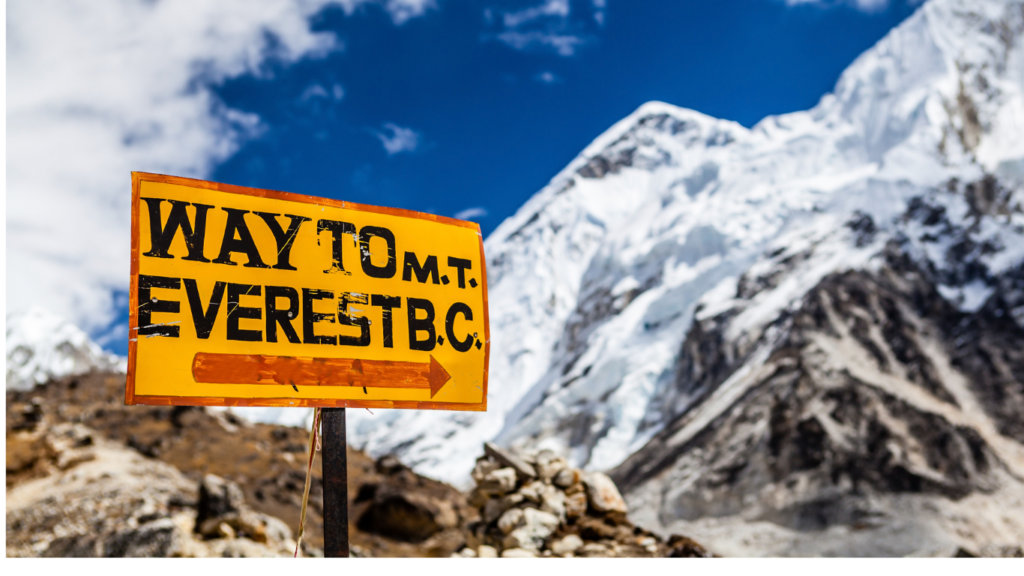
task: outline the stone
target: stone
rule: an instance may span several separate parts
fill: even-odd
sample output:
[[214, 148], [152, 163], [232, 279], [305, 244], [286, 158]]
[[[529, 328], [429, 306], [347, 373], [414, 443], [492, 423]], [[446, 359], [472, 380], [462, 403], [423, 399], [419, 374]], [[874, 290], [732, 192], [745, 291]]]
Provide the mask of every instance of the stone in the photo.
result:
[[566, 504], [566, 497], [563, 492], [550, 485], [544, 485], [544, 489], [541, 494], [541, 503], [540, 510], [550, 513], [554, 515], [564, 522], [567, 518]]
[[477, 550], [477, 556], [480, 558], [498, 558], [499, 556], [496, 548], [488, 545], [480, 545]]
[[292, 541], [291, 529], [282, 521], [275, 517], [245, 509], [237, 514], [229, 515], [225, 518], [230, 521], [231, 525], [239, 534], [272, 547], [281, 547], [287, 542]]
[[486, 442], [484, 445], [485, 453], [490, 456], [503, 465], [514, 469], [520, 479], [525, 480], [533, 479], [537, 477], [534, 467], [524, 460], [508, 451], [503, 449], [492, 443]]
[[486, 457], [480, 457], [477, 461], [471, 475], [474, 481], [478, 484], [490, 473], [501, 468], [503, 466]]
[[520, 548], [538, 552], [543, 547], [546, 540], [558, 527], [560, 523], [557, 517], [549, 513], [532, 508], [522, 509], [522, 519], [516, 527], [504, 538], [502, 543], [504, 548]]
[[485, 523], [489, 524], [497, 519], [507, 510], [514, 507], [523, 502], [524, 498], [520, 493], [512, 493], [500, 498], [496, 498], [488, 500], [483, 507], [482, 516]]
[[512, 508], [503, 513], [497, 522], [497, 527], [501, 530], [503, 534], [508, 534], [523, 523], [525, 514], [523, 510], [518, 508]]
[[87, 448], [75, 448], [63, 451], [57, 457], [55, 462], [58, 468], [62, 470], [66, 470], [79, 464], [93, 460], [96, 458], [94, 450]]
[[712, 556], [703, 546], [690, 538], [682, 535], [673, 534], [669, 538], [667, 544], [670, 549], [668, 557], [689, 557], [708, 558]]
[[435, 534], [458, 524], [458, 516], [450, 502], [418, 493], [410, 492], [394, 488], [377, 490], [373, 500], [357, 520], [357, 527], [361, 530], [409, 542], [423, 542]]
[[244, 495], [238, 485], [215, 475], [207, 474], [200, 483], [197, 507], [196, 531], [200, 532], [205, 522], [209, 519], [222, 517], [232, 513], [237, 513], [245, 508]]
[[555, 485], [563, 488], [567, 488], [580, 481], [580, 475], [578, 470], [566, 467], [557, 472], [553, 478], [552, 481]]
[[541, 503], [542, 495], [545, 485], [540, 481], [532, 481], [520, 488], [518, 492], [524, 499], [537, 504]]
[[604, 557], [609, 556], [610, 549], [603, 544], [596, 542], [588, 543], [579, 548], [576, 552], [577, 555], [587, 557]]
[[576, 493], [565, 496], [564, 506], [567, 518], [576, 518], [585, 514], [587, 510], [587, 498], [585, 492], [576, 492]]
[[577, 535], [571, 534], [553, 543], [549, 547], [553, 554], [562, 556], [573, 553], [584, 545], [583, 540]]
[[378, 472], [385, 475], [395, 475], [409, 469], [398, 458], [398, 457], [392, 454], [388, 454], [379, 458], [375, 464], [375, 466]]
[[175, 524], [169, 517], [134, 528], [129, 528], [113, 535], [105, 544], [103, 551], [104, 557], [165, 557], [170, 556], [176, 546], [176, 540], [181, 539], [183, 535], [177, 532]]
[[492, 494], [484, 490], [481, 490], [479, 486], [475, 486], [467, 496], [467, 502], [472, 506], [476, 508], [480, 508], [486, 505], [487, 501], [491, 499]]
[[224, 522], [219, 522], [216, 529], [217, 537], [231, 539], [236, 537], [235, 531], [228, 523]]
[[487, 474], [477, 486], [478, 490], [482, 493], [493, 495], [501, 496], [514, 490], [516, 486], [517, 473], [514, 468], [508, 467], [496, 470]]
[[512, 548], [510, 549], [505, 549], [501, 554], [501, 558], [535, 558], [538, 556], [532, 551], [519, 548]]
[[568, 469], [568, 464], [565, 458], [559, 457], [549, 450], [543, 450], [537, 455], [536, 459], [535, 468], [539, 479], [546, 483], [551, 483], [556, 476], [563, 470]]
[[616, 512], [625, 514], [628, 510], [626, 504], [614, 482], [607, 475], [597, 472], [590, 472], [584, 476], [584, 482], [589, 503], [594, 510], [600, 513]]
[[63, 423], [54, 426], [47, 432], [44, 442], [52, 457], [56, 458], [63, 452], [67, 450], [94, 445], [93, 431], [85, 426], [80, 424]]

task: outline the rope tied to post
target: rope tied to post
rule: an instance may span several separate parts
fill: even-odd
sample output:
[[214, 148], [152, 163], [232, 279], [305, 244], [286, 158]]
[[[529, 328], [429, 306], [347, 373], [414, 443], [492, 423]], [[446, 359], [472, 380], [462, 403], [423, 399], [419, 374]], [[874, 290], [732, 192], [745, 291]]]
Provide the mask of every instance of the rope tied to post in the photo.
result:
[[303, 536], [307, 510], [308, 499], [311, 482], [311, 470], [315, 453], [321, 449], [321, 445], [318, 431], [320, 422], [321, 412], [321, 408], [314, 408], [313, 420], [308, 449], [309, 453], [306, 477], [300, 513], [300, 524], [293, 558], [297, 558], [298, 553], [300, 549]]

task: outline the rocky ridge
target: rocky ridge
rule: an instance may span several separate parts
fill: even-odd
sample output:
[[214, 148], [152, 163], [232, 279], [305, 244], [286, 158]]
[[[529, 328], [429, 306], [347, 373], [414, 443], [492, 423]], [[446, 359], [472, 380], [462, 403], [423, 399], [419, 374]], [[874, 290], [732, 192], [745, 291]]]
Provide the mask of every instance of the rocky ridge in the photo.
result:
[[[45, 453], [33, 463], [39, 472], [49, 471], [40, 478], [18, 484], [7, 492], [6, 531], [7, 556], [82, 557], [266, 557], [291, 555], [295, 545], [290, 528], [277, 518], [252, 511], [237, 485], [208, 474], [198, 486], [172, 466], [146, 457], [118, 443], [101, 438], [97, 432], [79, 424], [65, 423], [17, 439], [15, 459], [28, 456], [27, 444], [41, 443]], [[12, 468], [9, 454], [8, 469]]]

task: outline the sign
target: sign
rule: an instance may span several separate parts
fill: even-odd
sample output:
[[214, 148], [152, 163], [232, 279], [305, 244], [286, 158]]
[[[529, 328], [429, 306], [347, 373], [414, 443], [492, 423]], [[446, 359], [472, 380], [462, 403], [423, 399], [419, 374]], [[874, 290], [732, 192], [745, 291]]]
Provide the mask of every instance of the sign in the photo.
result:
[[485, 264], [482, 238], [477, 224], [429, 214], [155, 174], [133, 173], [129, 353], [125, 404], [235, 406], [305, 406], [467, 410], [486, 411], [489, 335]]

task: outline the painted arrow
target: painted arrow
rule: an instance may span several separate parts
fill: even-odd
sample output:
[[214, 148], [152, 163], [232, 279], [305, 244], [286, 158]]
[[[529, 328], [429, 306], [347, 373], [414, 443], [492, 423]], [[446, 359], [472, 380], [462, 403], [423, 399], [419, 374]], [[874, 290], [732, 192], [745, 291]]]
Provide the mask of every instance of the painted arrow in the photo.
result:
[[303, 386], [340, 386], [374, 388], [396, 388], [429, 389], [432, 398], [452, 377], [432, 355], [430, 361], [424, 363], [333, 358], [295, 357], [237, 354], [199, 353], [195, 355], [192, 365], [193, 377], [197, 383]]

